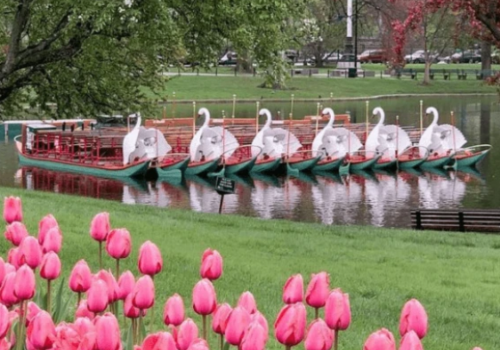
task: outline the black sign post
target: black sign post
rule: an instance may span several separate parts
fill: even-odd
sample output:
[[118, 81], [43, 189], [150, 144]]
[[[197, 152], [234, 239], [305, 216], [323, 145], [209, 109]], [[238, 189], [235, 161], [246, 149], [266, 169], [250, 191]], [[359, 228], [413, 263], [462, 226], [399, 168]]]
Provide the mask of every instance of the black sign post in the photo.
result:
[[229, 194], [234, 194], [235, 188], [235, 183], [233, 180], [223, 177], [217, 177], [216, 180], [216, 188], [215, 186], [216, 191], [221, 197], [219, 209], [219, 214], [221, 214], [223, 203], [224, 195]]

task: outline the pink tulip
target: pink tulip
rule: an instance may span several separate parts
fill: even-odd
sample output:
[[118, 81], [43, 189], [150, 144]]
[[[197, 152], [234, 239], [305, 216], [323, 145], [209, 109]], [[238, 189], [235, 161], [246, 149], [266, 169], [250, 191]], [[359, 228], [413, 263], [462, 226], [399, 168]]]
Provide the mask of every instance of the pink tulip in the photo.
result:
[[55, 252], [51, 251], [44, 255], [42, 260], [40, 272], [41, 277], [47, 280], [53, 280], [58, 278], [61, 272], [61, 262], [58, 256]]
[[130, 255], [131, 249], [131, 240], [130, 233], [125, 229], [113, 229], [108, 235], [106, 241], [106, 250], [111, 257], [115, 259], [122, 259], [126, 258]]
[[340, 289], [334, 289], [329, 295], [325, 305], [325, 319], [326, 323], [330, 329], [335, 330], [345, 330], [349, 327], [351, 320], [351, 314], [349, 298], [348, 294], [344, 294]]
[[483, 350], [483, 349], [479, 347], [475, 347], [471, 350]]
[[119, 289], [118, 284], [112, 273], [108, 271], [104, 270], [100, 270], [96, 275], [95, 277], [105, 282], [107, 286], [108, 296], [108, 303], [110, 304], [118, 300], [118, 291]]
[[305, 350], [330, 350], [332, 346], [334, 338], [332, 332], [328, 327], [326, 323], [321, 319], [315, 319], [309, 327], [305, 341]]
[[26, 315], [26, 326], [29, 326], [29, 324], [38, 314], [42, 309], [34, 302], [33, 301], [29, 301], [28, 303]]
[[252, 293], [248, 291], [243, 293], [242, 293], [238, 300], [237, 305], [244, 308], [251, 314], [255, 313], [257, 311], [257, 307], [255, 299]]
[[121, 344], [120, 331], [118, 322], [116, 318], [113, 314], [109, 313], [105, 313], [104, 315], [97, 318], [95, 323], [96, 333], [96, 342], [95, 346], [96, 350], [121, 350]]
[[56, 333], [55, 326], [51, 317], [49, 313], [43, 310], [36, 315], [30, 323], [27, 329], [27, 338], [29, 342], [34, 349], [39, 350], [45, 350], [51, 348], [56, 338]]
[[172, 295], [166, 302], [164, 308], [164, 312], [163, 316], [164, 324], [168, 326], [168, 325], [179, 326], [183, 321], [185, 317], [185, 312], [184, 305], [182, 297], [177, 294]]
[[19, 268], [23, 263], [23, 258], [22, 253], [19, 247], [14, 247], [9, 249], [8, 253], [7, 258], [8, 263], [15, 267], [15, 269]]
[[109, 300], [107, 283], [100, 279], [95, 279], [92, 283], [90, 287], [87, 292], [87, 306], [89, 310], [94, 313], [99, 313], [104, 311], [108, 305]]
[[199, 314], [204, 316], [212, 314], [215, 310], [217, 305], [216, 297], [216, 293], [213, 284], [207, 279], [202, 279], [194, 286], [193, 291], [193, 298], [192, 296], [193, 304], [193, 308], [195, 312]]
[[300, 303], [290, 304], [283, 307], [278, 315], [274, 325], [276, 339], [282, 344], [286, 346], [294, 346], [300, 343], [304, 338], [306, 323], [306, 310], [304, 304]]
[[0, 259], [0, 286], [6, 274], [6, 264], [2, 258], [1, 256]]
[[303, 279], [301, 274], [297, 274], [290, 277], [286, 282], [283, 288], [283, 302], [287, 304], [291, 304], [303, 301], [304, 296], [304, 292]]
[[61, 248], [63, 236], [62, 235], [59, 227], [55, 225], [55, 227], [50, 228], [46, 233], [42, 242], [40, 243], [42, 248], [43, 253], [48, 253], [46, 252], [52, 251], [58, 254]]
[[215, 333], [223, 335], [225, 332], [227, 325], [228, 320], [230, 315], [232, 311], [232, 309], [230, 305], [226, 303], [218, 305], [218, 306], [213, 314], [212, 323], [212, 328]]
[[14, 346], [14, 344], [12, 344], [5, 338], [4, 338], [0, 340], [0, 350], [9, 350], [13, 348]]
[[196, 339], [196, 340], [192, 342], [188, 349], [189, 350], [209, 350], [209, 348], [207, 342], [203, 339]]
[[201, 277], [211, 280], [215, 280], [219, 278], [222, 274], [223, 270], [223, 262], [222, 257], [217, 250], [211, 250], [209, 247], [203, 254], [201, 263], [200, 272]]
[[6, 231], [4, 234], [6, 239], [11, 242], [14, 246], [19, 246], [23, 239], [28, 236], [28, 233], [26, 228], [25, 225], [20, 222], [16, 221], [6, 227]]
[[399, 350], [423, 350], [423, 347], [421, 342], [419, 338], [416, 333], [412, 330], [411, 330], [405, 334], [402, 339], [401, 342]]
[[23, 220], [22, 205], [21, 199], [18, 197], [9, 196], [4, 198], [4, 206], [3, 217], [7, 224], [10, 224], [16, 221], [20, 222]]
[[391, 332], [384, 328], [383, 328], [378, 331], [371, 334], [366, 341], [364, 345], [363, 350], [396, 350], [395, 342], [394, 338]]
[[28, 236], [23, 239], [20, 245], [19, 250], [20, 248], [21, 259], [20, 257], [21, 262], [26, 264], [33, 269], [36, 269], [40, 265], [42, 257], [42, 251], [40, 245], [36, 239], [32, 236]]
[[5, 272], [4, 279], [5, 277], [5, 275], [11, 272], [15, 272], [17, 270], [16, 267], [11, 264], [7, 262], [7, 263], [4, 264]]
[[330, 292], [329, 281], [329, 275], [325, 272], [321, 272], [317, 274], [313, 274], [311, 280], [308, 285], [305, 298], [308, 305], [312, 307], [317, 309], [325, 306], [328, 296]]
[[95, 313], [89, 310], [88, 307], [87, 300], [85, 299], [83, 300], [81, 300], [75, 313], [75, 318], [87, 318], [91, 320], [93, 320], [95, 317]]
[[16, 275], [14, 281], [14, 292], [18, 299], [22, 301], [23, 300], [29, 300], [34, 296], [35, 292], [36, 280], [35, 275], [32, 269], [28, 265], [23, 265], [17, 270]]
[[5, 275], [2, 285], [0, 287], [0, 302], [9, 307], [19, 302], [19, 298], [16, 295], [14, 291], [16, 272], [10, 272]]
[[154, 284], [152, 279], [148, 274], [139, 278], [136, 283], [133, 290], [132, 295], [132, 302], [134, 306], [142, 310], [148, 309], [154, 305], [155, 293], [155, 289]]
[[428, 327], [428, 318], [425, 309], [419, 301], [415, 299], [412, 299], [406, 303], [403, 308], [400, 319], [400, 325], [399, 327], [400, 335], [403, 336], [411, 330], [415, 331], [415, 332], [421, 340], [426, 335]]
[[47, 232], [51, 229], [59, 226], [57, 221], [52, 214], [49, 214], [44, 217], [43, 217], [39, 223], [38, 237], [38, 241], [40, 245], [42, 245], [45, 239]]
[[125, 299], [133, 290], [135, 284], [135, 280], [134, 276], [131, 271], [127, 270], [127, 271], [123, 272], [118, 281], [118, 291], [117, 296], [118, 300], [125, 300]]
[[77, 350], [80, 343], [80, 337], [76, 331], [69, 325], [65, 323], [61, 323], [56, 326], [56, 339], [53, 348], [60, 349]]
[[72, 291], [78, 293], [86, 292], [90, 288], [92, 280], [92, 274], [88, 265], [85, 260], [80, 260], [74, 266], [70, 275], [69, 282], [69, 286]]
[[[128, 318], [134, 319], [138, 318], [141, 314], [141, 310], [134, 306], [132, 301], [133, 299], [133, 295], [129, 294], [126, 298], [123, 304], [124, 315]], [[145, 310], [143, 310], [142, 315], [144, 316], [145, 314]]]
[[188, 318], [180, 325], [176, 335], [176, 343], [179, 350], [187, 350], [194, 341], [198, 339], [198, 329], [196, 325], [192, 319]]
[[142, 274], [147, 275], [153, 276], [161, 272], [163, 266], [163, 262], [161, 254], [157, 246], [153, 242], [147, 241], [142, 244], [139, 251], [138, 266], [139, 270]]
[[251, 320], [251, 316], [247, 310], [238, 306], [234, 308], [229, 316], [224, 334], [227, 342], [232, 345], [240, 345], [245, 331], [249, 325]]
[[142, 346], [142, 350], [176, 350], [176, 345], [173, 337], [170, 333], [166, 332], [158, 332], [154, 334], [149, 334], [144, 340]]
[[263, 314], [258, 311], [255, 312], [255, 313], [251, 315], [251, 323], [256, 322], [258, 322], [264, 329], [266, 334], [268, 334], [268, 330], [269, 330], [267, 319], [265, 318]]
[[90, 230], [90, 234], [93, 239], [99, 242], [105, 241], [110, 230], [109, 213], [103, 212], [96, 215], [93, 219], [91, 223]]
[[240, 345], [238, 350], [264, 350], [268, 337], [267, 333], [260, 323], [256, 322], [252, 322], [249, 326], [245, 331]]
[[73, 328], [81, 337], [88, 333], [94, 332], [96, 331], [94, 323], [89, 318], [85, 317], [80, 317], [75, 320], [73, 324]]
[[11, 325], [9, 317], [9, 311], [5, 305], [1, 304], [0, 305], [0, 339], [4, 338]]

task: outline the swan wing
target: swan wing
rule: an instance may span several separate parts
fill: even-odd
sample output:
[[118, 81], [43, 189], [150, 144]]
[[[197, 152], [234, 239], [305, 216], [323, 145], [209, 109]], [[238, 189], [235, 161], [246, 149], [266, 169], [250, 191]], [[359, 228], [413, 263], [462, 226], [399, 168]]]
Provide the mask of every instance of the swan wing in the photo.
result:
[[295, 135], [288, 131], [281, 128], [277, 128], [275, 129], [271, 129], [274, 135], [275, 142], [281, 143], [283, 152], [288, 156], [290, 156], [295, 153], [298, 149], [302, 147], [302, 145]]
[[358, 151], [361, 147], [362, 149], [362, 144], [360, 140], [355, 133], [345, 128], [339, 127], [341, 128], [334, 128], [335, 134], [338, 136], [340, 136], [338, 142], [343, 144], [343, 148], [348, 151], [346, 152], [352, 153]]
[[128, 164], [130, 159], [130, 155], [136, 150], [136, 145], [140, 130], [140, 123], [141, 121], [140, 114], [137, 119], [137, 123], [133, 129], [124, 137], [122, 145], [123, 161], [124, 165]]
[[446, 134], [446, 140], [445, 140], [449, 146], [449, 149], [459, 149], [467, 143], [467, 141], [463, 134], [459, 129], [452, 125], [448, 124], [442, 124], [438, 126], [446, 131], [448, 131]]
[[377, 148], [379, 145], [379, 137], [380, 125], [376, 125], [369, 134], [367, 138], [365, 143], [365, 147], [366, 151], [368, 151], [375, 152]]
[[198, 152], [198, 149], [201, 144], [201, 137], [203, 132], [205, 128], [201, 127], [196, 133], [190, 143], [190, 153], [191, 161], [195, 161], [199, 160], [200, 156]]
[[236, 138], [230, 131], [226, 130], [225, 130], [221, 127], [211, 127], [213, 128], [209, 128], [221, 137], [221, 141], [223, 144], [221, 143], [221, 146], [224, 151], [225, 152], [224, 157], [226, 160], [230, 157], [239, 146], [239, 143]]

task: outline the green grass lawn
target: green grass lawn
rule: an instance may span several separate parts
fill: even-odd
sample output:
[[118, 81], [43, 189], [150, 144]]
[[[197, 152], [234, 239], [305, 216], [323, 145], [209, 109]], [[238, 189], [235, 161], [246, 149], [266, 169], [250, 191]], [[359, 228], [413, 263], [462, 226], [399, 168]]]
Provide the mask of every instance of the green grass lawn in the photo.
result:
[[[337, 78], [333, 79], [321, 78], [295, 77], [288, 82], [290, 90], [277, 90], [258, 88], [263, 81], [262, 77], [240, 76], [236, 77], [194, 76], [177, 76], [168, 78], [164, 91], [160, 94], [161, 98], [171, 101], [174, 91], [177, 100], [225, 99], [230, 100], [235, 93], [238, 99], [289, 99], [292, 93], [298, 99], [302, 99], [335, 98], [362, 97], [399, 94], [432, 94], [455, 93], [495, 93], [496, 89], [475, 79], [445, 81], [441, 79], [433, 81], [430, 85], [424, 86], [419, 82], [406, 78], [402, 79], [388, 78], [370, 78], [348, 79]], [[147, 93], [150, 98], [157, 98], [150, 93]]]
[[[340, 335], [340, 349], [360, 349], [369, 334], [382, 327], [389, 328], [398, 337], [398, 325], [401, 308], [408, 299], [415, 297], [426, 307], [429, 317], [429, 332], [423, 343], [427, 350], [465, 350], [477, 345], [485, 349], [500, 349], [500, 305], [498, 296], [500, 289], [500, 237], [491, 235], [427, 232], [366, 227], [328, 226], [273, 220], [263, 220], [233, 216], [222, 216], [134, 205], [126, 205], [114, 202], [0, 187], [0, 198], [9, 195], [22, 196], [26, 225], [31, 233], [36, 233], [38, 220], [50, 212], [58, 219], [64, 236], [61, 258], [66, 277], [76, 261], [85, 258], [93, 269], [97, 269], [97, 244], [89, 236], [89, 225], [93, 216], [100, 211], [109, 211], [113, 228], [125, 227], [132, 233], [133, 253], [122, 265], [136, 273], [138, 247], [146, 240], [154, 241], [163, 253], [164, 271], [155, 278], [157, 300], [153, 330], [162, 329], [161, 317], [164, 301], [176, 291], [183, 296], [190, 316], [200, 325], [200, 317], [194, 314], [190, 306], [192, 288], [199, 278], [199, 265], [202, 252], [208, 247], [219, 250], [224, 258], [224, 275], [215, 284], [219, 301], [234, 304], [242, 292], [249, 290], [255, 295], [259, 309], [268, 319], [271, 331], [276, 316], [282, 305], [281, 298], [282, 286], [290, 275], [300, 272], [308, 283], [310, 274], [324, 270], [331, 274], [331, 287], [340, 287], [350, 295], [353, 322], [349, 330]], [[283, 348], [272, 338], [268, 344], [268, 349]], [[5, 240], [1, 240], [0, 248], [5, 258], [8, 246]], [[216, 337], [210, 333], [211, 348], [216, 349]], [[106, 256], [105, 265], [111, 269], [115, 263]]]

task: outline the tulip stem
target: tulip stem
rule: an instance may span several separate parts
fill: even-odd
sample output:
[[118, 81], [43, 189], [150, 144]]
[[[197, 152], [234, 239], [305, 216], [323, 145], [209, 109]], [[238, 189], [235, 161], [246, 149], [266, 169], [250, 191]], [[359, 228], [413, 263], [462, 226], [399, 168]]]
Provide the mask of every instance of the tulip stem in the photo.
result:
[[139, 343], [142, 343], [142, 334], [143, 316], [143, 310], [139, 310], [139, 318], [138, 333], [138, 337]]
[[99, 268], [101, 271], [102, 267], [102, 243], [103, 242], [99, 241]]
[[288, 346], [287, 344], [286, 349], [287, 350], [291, 350], [291, 346]]
[[319, 309], [317, 308], [315, 308], [315, 319], [318, 319], [319, 317]]
[[47, 280], [47, 289], [46, 304], [47, 312], [51, 315], [51, 280]]
[[202, 324], [203, 328], [202, 329], [203, 339], [206, 340], [207, 340], [206, 317], [206, 315], [202, 315]]
[[117, 282], [120, 276], [119, 273], [120, 272], [119, 263], [120, 260], [118, 259], [116, 259], [116, 278]]
[[81, 292], [78, 292], [77, 295], [77, 308], [79, 307], [81, 300]]
[[222, 334], [220, 334], [220, 350], [223, 350], [224, 344], [224, 335]]
[[335, 329], [334, 332], [334, 350], [337, 350], [338, 348], [338, 336], [339, 334], [338, 329]]
[[136, 330], [137, 326], [136, 323], [136, 319], [134, 318], [131, 319], [132, 325], [132, 341], [133, 345], [137, 345], [137, 337]]
[[25, 306], [27, 305], [25, 301], [21, 301], [20, 308], [20, 320], [18, 326], [18, 331], [16, 343], [16, 349], [22, 350], [24, 347], [23, 335], [25, 327], [25, 315], [26, 311]]

